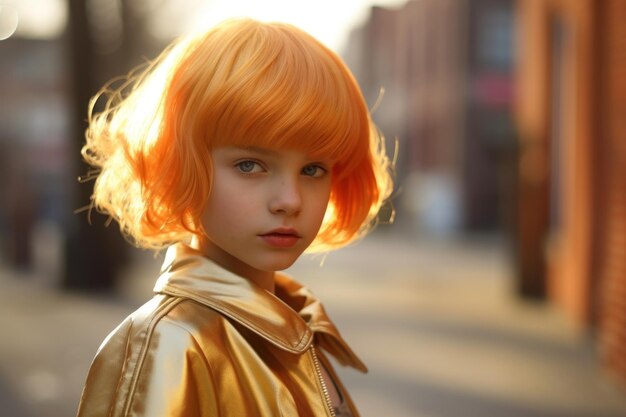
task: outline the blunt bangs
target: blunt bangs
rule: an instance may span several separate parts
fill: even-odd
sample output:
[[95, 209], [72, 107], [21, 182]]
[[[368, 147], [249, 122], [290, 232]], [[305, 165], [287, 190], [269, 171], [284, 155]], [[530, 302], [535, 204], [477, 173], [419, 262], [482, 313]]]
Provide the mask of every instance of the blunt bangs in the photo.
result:
[[308, 34], [290, 26], [281, 24], [265, 25], [245, 21], [238, 24], [239, 37], [226, 36], [231, 23], [224, 24], [197, 41], [196, 50], [187, 57], [189, 62], [202, 62], [205, 70], [196, 73], [197, 80], [186, 83], [195, 86], [186, 100], [187, 114], [195, 120], [181, 120], [183, 126], [195, 126], [189, 135], [201, 135], [210, 148], [225, 145], [298, 149], [315, 157], [326, 158], [339, 162], [347, 176], [359, 159], [366, 157], [369, 149], [369, 116], [366, 105], [355, 80], [336, 55]]

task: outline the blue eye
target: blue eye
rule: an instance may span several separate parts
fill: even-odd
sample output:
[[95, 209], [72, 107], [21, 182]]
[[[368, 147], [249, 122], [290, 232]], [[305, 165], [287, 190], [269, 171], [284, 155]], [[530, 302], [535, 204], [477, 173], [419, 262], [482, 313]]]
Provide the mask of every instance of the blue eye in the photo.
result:
[[310, 165], [306, 166], [302, 169], [302, 173], [307, 176], [314, 177], [320, 177], [326, 173], [325, 169], [318, 165], [312, 164], [314, 165]]
[[236, 167], [243, 173], [252, 173], [257, 172], [261, 169], [260, 165], [256, 162], [251, 160], [243, 160], [245, 161], [237, 162]]

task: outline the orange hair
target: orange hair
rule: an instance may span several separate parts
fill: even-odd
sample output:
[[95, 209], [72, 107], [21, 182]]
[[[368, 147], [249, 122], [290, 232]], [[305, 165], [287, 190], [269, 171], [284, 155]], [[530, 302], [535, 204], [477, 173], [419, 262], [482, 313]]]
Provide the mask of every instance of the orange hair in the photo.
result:
[[[202, 34], [185, 38], [170, 46], [142, 73], [116, 89], [103, 89], [90, 103], [88, 128], [82, 154], [87, 162], [99, 169], [91, 204], [116, 219], [122, 231], [139, 247], [158, 248], [203, 232], [200, 219], [211, 191], [212, 171], [210, 152], [213, 147], [224, 145], [298, 149], [320, 157], [331, 157], [334, 161], [331, 193], [328, 210], [318, 236], [311, 246], [311, 250], [322, 250], [342, 246], [362, 235], [374, 224], [378, 210], [392, 189], [389, 165], [380, 134], [372, 121], [358, 85], [348, 68], [338, 56], [308, 34], [290, 25], [242, 19], [227, 21]], [[94, 115], [94, 103], [103, 95], [107, 100], [105, 110]]]

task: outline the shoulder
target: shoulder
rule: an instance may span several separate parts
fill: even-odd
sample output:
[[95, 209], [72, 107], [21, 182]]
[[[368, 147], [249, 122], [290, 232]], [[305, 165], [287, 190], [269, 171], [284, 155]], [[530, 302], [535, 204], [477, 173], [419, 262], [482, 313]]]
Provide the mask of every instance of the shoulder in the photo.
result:
[[[99, 351], [106, 350], [111, 352], [118, 351], [123, 347], [125, 355], [133, 356], [133, 354], [144, 355], [149, 351], [153, 353], [167, 349], [172, 354], [176, 354], [171, 348], [179, 348], [181, 352], [194, 349], [202, 351], [207, 350], [202, 348], [214, 340], [218, 343], [227, 321], [219, 312], [190, 299], [163, 295], [157, 295], [139, 308], [125, 319], [104, 341]], [[140, 365], [142, 360], [139, 356], [138, 360]]]
[[220, 339], [216, 330], [223, 326], [224, 319], [216, 312], [205, 306], [187, 299], [161, 295], [157, 295], [130, 315], [115, 329], [108, 335], [97, 352], [88, 375], [81, 400], [81, 411], [93, 411], [105, 406], [107, 411], [103, 415], [125, 415], [138, 404], [148, 405], [154, 403], [152, 399], [162, 397], [167, 390], [179, 388], [186, 375], [199, 373], [194, 378], [204, 381], [203, 385], [209, 390], [212, 385], [212, 377], [211, 360], [206, 355], [212, 339]]

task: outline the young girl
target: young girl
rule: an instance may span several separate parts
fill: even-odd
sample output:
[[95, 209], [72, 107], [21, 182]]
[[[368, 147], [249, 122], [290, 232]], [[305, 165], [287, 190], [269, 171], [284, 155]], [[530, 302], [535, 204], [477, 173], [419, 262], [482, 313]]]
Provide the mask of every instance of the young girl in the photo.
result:
[[358, 416], [357, 411], [325, 354], [333, 355], [339, 363], [366, 372], [366, 368], [342, 338], [317, 299], [305, 288], [279, 271], [289, 267], [305, 250], [320, 251], [340, 247], [363, 235], [374, 222], [382, 202], [390, 195], [389, 163], [356, 81], [339, 57], [307, 34], [287, 24], [268, 24], [246, 19], [226, 22], [201, 35], [185, 38], [169, 48], [129, 86], [110, 92], [106, 110], [90, 117], [83, 157], [100, 170], [94, 186], [93, 204], [117, 220], [122, 230], [139, 247], [160, 249], [169, 246], [153, 298], [122, 322], [103, 342], [91, 367], [79, 407], [78, 416], [188, 416]]

